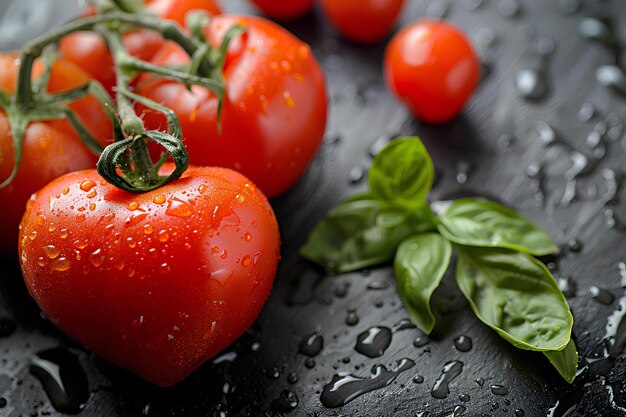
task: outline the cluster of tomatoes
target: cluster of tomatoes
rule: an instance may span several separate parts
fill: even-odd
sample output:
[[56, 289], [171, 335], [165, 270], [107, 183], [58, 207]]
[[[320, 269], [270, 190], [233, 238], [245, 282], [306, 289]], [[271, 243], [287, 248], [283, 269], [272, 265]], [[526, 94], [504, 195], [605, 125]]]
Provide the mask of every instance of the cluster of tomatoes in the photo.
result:
[[[221, 117], [218, 122], [218, 97], [205, 88], [187, 85], [150, 74], [139, 74], [132, 82], [133, 91], [173, 110], [179, 118], [192, 166], [221, 168], [190, 168], [179, 180], [145, 194], [131, 194], [106, 183], [93, 169], [98, 158], [89, 152], [66, 120], [31, 122], [23, 142], [23, 160], [14, 181], [0, 191], [0, 210], [5, 226], [0, 242], [0, 254], [15, 254], [18, 241], [23, 273], [30, 292], [51, 321], [90, 349], [160, 385], [170, 385], [186, 377], [196, 367], [237, 338], [253, 322], [269, 294], [280, 255], [278, 225], [267, 199], [285, 192], [301, 177], [321, 142], [326, 125], [327, 101], [324, 74], [308, 46], [277, 24], [256, 16], [223, 15], [213, 0], [145, 0], [145, 11], [184, 25], [187, 11], [201, 9], [213, 15], [203, 33], [212, 46], [218, 49], [228, 29], [239, 23], [247, 29], [229, 44], [223, 72], [226, 88]], [[446, 122], [460, 111], [478, 81], [479, 64], [470, 43], [458, 29], [439, 21], [419, 21], [404, 28], [390, 41], [384, 63], [388, 85], [423, 121]], [[61, 40], [48, 87], [51, 93], [67, 91], [94, 78], [115, 96], [115, 65], [107, 46], [97, 32], [75, 32]], [[377, 42], [389, 35], [403, 7], [404, 0], [320, 0], [327, 17], [348, 40], [364, 43]], [[123, 35], [124, 46], [132, 55], [160, 66], [184, 67], [191, 59], [178, 45], [149, 30], [137, 29]], [[87, 97], [70, 106], [104, 147], [112, 141], [111, 124], [97, 100]], [[280, 20], [297, 18], [311, 11], [313, 0], [253, 0], [267, 16]], [[9, 176], [16, 157], [7, 116], [0, 111], [0, 179]], [[20, 63], [17, 54], [0, 55], [0, 89], [13, 93]], [[165, 129], [166, 121], [162, 114], [136, 105], [147, 129]], [[33, 77], [44, 71], [38, 62]]]

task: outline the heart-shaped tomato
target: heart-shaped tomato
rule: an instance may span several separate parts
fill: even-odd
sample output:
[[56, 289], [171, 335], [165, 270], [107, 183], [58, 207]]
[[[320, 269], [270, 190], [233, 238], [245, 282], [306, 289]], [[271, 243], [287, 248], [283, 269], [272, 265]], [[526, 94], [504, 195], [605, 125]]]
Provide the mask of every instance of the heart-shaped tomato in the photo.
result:
[[55, 180], [31, 197], [20, 227], [20, 256], [23, 273], [28, 289], [43, 311], [58, 327], [98, 354], [158, 385], [169, 386], [183, 379], [202, 363], [239, 337], [257, 316], [270, 292], [279, 258], [280, 237], [275, 216], [266, 198], [247, 178], [231, 170], [219, 168], [190, 168], [181, 178], [157, 190], [141, 194], [128, 193], [108, 184], [93, 170], [71, 173]]

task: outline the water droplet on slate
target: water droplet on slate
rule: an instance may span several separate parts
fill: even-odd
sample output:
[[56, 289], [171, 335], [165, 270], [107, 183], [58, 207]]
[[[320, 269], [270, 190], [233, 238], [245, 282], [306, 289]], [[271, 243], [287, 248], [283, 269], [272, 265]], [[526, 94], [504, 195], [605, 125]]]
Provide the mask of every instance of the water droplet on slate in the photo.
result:
[[276, 367], [274, 367], [272, 368], [266, 372], [266, 376], [271, 379], [278, 379], [280, 376], [280, 370]]
[[375, 358], [383, 355], [383, 354], [389, 346], [391, 342], [391, 331], [389, 328], [380, 326], [374, 326], [363, 332], [357, 336], [357, 341], [355, 346], [355, 350], [360, 353], [371, 358]]
[[79, 413], [82, 409], [89, 396], [87, 377], [76, 356], [64, 348], [56, 348], [39, 352], [32, 358], [29, 370], [31, 374], [38, 378], [53, 406], [56, 410], [63, 413], [74, 414]]
[[390, 284], [388, 282], [384, 281], [375, 281], [370, 283], [369, 283], [367, 287], [368, 290], [381, 290], [389, 288]]
[[614, 41], [613, 35], [607, 26], [601, 20], [594, 18], [586, 18], [580, 21], [578, 28], [578, 31], [581, 36], [586, 39], [597, 41], [609, 46], [613, 45]]
[[452, 361], [447, 363], [444, 367], [440, 376], [435, 383], [431, 391], [431, 395], [435, 398], [441, 399], [446, 398], [449, 394], [449, 385], [451, 381], [461, 374], [463, 367], [463, 363], [459, 361]]
[[568, 250], [575, 253], [580, 252], [582, 249], [582, 244], [578, 239], [574, 238], [568, 240], [567, 245]]
[[454, 339], [454, 346], [458, 351], [463, 352], [467, 352], [471, 350], [472, 348], [472, 339], [469, 337], [462, 335]]
[[508, 394], [508, 388], [502, 385], [491, 385], [490, 388], [491, 392], [496, 395], [503, 396]]
[[406, 318], [405, 319], [401, 319], [400, 321], [393, 325], [391, 331], [394, 332], [416, 328], [416, 327], [410, 319]]
[[500, 0], [497, 7], [498, 12], [504, 17], [511, 18], [515, 17], [519, 15], [521, 11], [521, 7], [517, 0]]
[[537, 45], [537, 49], [541, 55], [546, 56], [547, 56], [553, 53], [555, 49], [555, 44], [553, 40], [549, 38], [543, 38], [538, 41]]
[[615, 296], [611, 292], [606, 289], [596, 286], [592, 286], [589, 290], [592, 297], [601, 304], [608, 305], [612, 304], [615, 300]]
[[419, 334], [414, 340], [413, 344], [414, 346], [419, 348], [424, 346], [430, 342], [430, 340], [428, 336], [424, 334]]
[[626, 95], [626, 75], [622, 69], [614, 65], [603, 65], [596, 70], [596, 78], [599, 83], [605, 87], [611, 88], [618, 93], [622, 95]]
[[539, 99], [544, 97], [547, 92], [547, 81], [544, 73], [534, 69], [523, 69], [518, 71], [516, 78], [516, 88], [518, 92], [523, 98], [532, 99]]
[[305, 366], [310, 369], [311, 369], [316, 366], [315, 360], [311, 358], [307, 358], [305, 361]]
[[365, 175], [365, 170], [362, 165], [357, 165], [350, 170], [349, 175], [349, 179], [352, 184], [357, 183], [363, 180], [363, 179]]
[[414, 383], [419, 384], [423, 383], [424, 381], [424, 377], [420, 375], [416, 375], [412, 380]]
[[466, 410], [466, 407], [461, 405], [457, 405], [454, 410], [452, 416], [453, 417], [455, 417], [463, 415]]
[[371, 372], [371, 376], [367, 378], [360, 377], [349, 374], [335, 374], [330, 382], [324, 388], [320, 396], [320, 400], [325, 407], [330, 408], [340, 407], [368, 392], [382, 388], [388, 385], [401, 373], [412, 368], [415, 364], [412, 360], [407, 358], [397, 361], [396, 365], [390, 372], [384, 365], [373, 365]]
[[463, 394], [459, 396], [459, 400], [463, 402], [469, 402], [470, 400], [470, 396], [467, 394]]
[[299, 344], [298, 352], [307, 356], [313, 357], [320, 353], [323, 348], [324, 341], [322, 336], [316, 333], [314, 333], [309, 335], [302, 338]]
[[337, 133], [329, 132], [327, 132], [324, 136], [324, 144], [330, 145], [339, 143], [341, 140], [341, 135]]
[[368, 149], [368, 154], [373, 158], [376, 156], [381, 152], [389, 142], [389, 137], [387, 136], [382, 136], [372, 143]]
[[577, 284], [570, 276], [566, 278], [559, 278], [557, 281], [559, 288], [566, 298], [572, 298], [576, 296]]
[[345, 323], [349, 326], [355, 326], [359, 321], [359, 316], [354, 312], [348, 312], [347, 317], [346, 315]]
[[522, 409], [516, 409], [514, 412], [516, 417], [524, 417], [525, 415], [525, 411]]
[[288, 390], [283, 390], [278, 398], [272, 401], [271, 408], [274, 412], [285, 413], [289, 412], [295, 409], [298, 405], [298, 399], [297, 395], [293, 392]]
[[484, 378], [477, 378], [475, 381], [477, 384], [478, 385], [481, 387], [483, 386], [485, 381]]
[[468, 175], [470, 171], [471, 167], [470, 163], [467, 161], [460, 161], [457, 163], [456, 170], [457, 168], [456, 181], [460, 184], [465, 184], [468, 180]]
[[294, 372], [292, 372], [288, 374], [287, 378], [287, 382], [291, 384], [294, 384], [298, 382], [298, 377], [296, 373]]
[[577, 115], [579, 120], [583, 122], [586, 122], [590, 120], [595, 117], [596, 113], [596, 110], [593, 104], [587, 102], [582, 104], [579, 110]]

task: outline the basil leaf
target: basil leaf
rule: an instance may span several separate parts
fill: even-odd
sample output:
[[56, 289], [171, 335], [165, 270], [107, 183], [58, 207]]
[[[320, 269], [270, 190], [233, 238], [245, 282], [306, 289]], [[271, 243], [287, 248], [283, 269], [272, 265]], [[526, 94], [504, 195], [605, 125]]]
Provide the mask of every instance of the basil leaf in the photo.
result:
[[541, 256], [556, 253], [558, 250], [547, 233], [534, 223], [509, 208], [494, 202], [477, 199], [467, 198], [458, 200], [452, 204], [442, 217], [438, 229], [443, 236], [456, 243], [468, 246], [493, 247], [507, 248], [529, 253], [537, 256]]
[[434, 167], [430, 156], [420, 139], [417, 136], [392, 140], [374, 159], [368, 178], [372, 196], [376, 198], [406, 207], [415, 208], [425, 203], [426, 197], [432, 186], [434, 175]]
[[433, 293], [440, 283], [449, 265], [452, 249], [450, 242], [438, 234], [432, 233], [426, 233], [413, 236], [403, 241], [398, 248], [394, 262], [396, 277], [397, 289], [412, 320], [420, 330], [427, 334], [431, 332], [435, 324], [435, 318], [430, 307], [430, 299]]
[[568, 383], [572, 384], [576, 376], [578, 363], [578, 355], [576, 346], [574, 341], [570, 340], [566, 347], [562, 350], [558, 351], [545, 351], [543, 352], [560, 374]]
[[426, 230], [433, 230], [432, 213], [428, 207], [424, 206], [419, 210], [410, 211], [379, 200], [367, 199], [350, 199], [331, 210], [314, 228], [299, 252], [302, 256], [323, 266], [330, 273], [339, 273], [352, 271], [390, 261], [393, 257], [399, 244], [410, 235]]
[[566, 347], [570, 340], [573, 319], [567, 303], [554, 278], [543, 264], [527, 254], [503, 249], [468, 247], [455, 245], [458, 255], [456, 277], [458, 285], [478, 318], [515, 346], [522, 349], [539, 351], [560, 350]]

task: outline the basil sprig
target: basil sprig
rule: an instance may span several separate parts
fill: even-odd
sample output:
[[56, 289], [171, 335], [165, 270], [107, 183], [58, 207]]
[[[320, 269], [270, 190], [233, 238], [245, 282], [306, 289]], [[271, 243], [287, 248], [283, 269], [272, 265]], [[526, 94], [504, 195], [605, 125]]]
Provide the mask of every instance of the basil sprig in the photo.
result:
[[573, 382], [577, 370], [578, 354], [571, 336], [573, 318], [566, 300], [549, 270], [534, 257], [554, 254], [558, 250], [547, 233], [534, 223], [507, 207], [491, 201], [467, 198], [454, 201], [442, 216], [436, 216], [426, 200], [434, 179], [434, 165], [419, 137], [395, 139], [376, 156], [368, 176], [370, 192], [349, 198], [332, 210], [317, 224], [300, 250], [302, 256], [321, 265], [330, 273], [342, 273], [394, 261], [398, 292], [413, 322], [428, 335], [437, 323], [430, 305], [431, 296], [439, 285], [449, 266], [453, 249], [457, 254], [456, 277], [458, 285], [476, 316], [484, 323], [517, 348], [542, 352], [566, 381]]

